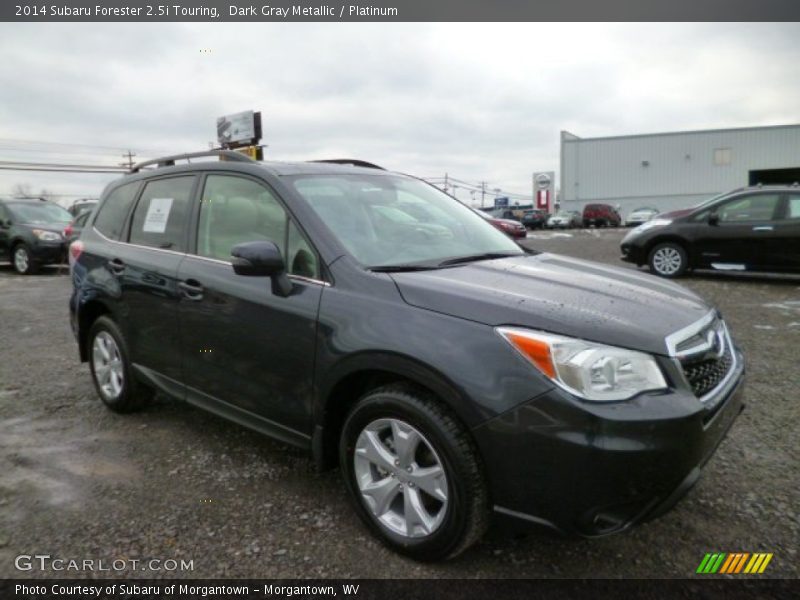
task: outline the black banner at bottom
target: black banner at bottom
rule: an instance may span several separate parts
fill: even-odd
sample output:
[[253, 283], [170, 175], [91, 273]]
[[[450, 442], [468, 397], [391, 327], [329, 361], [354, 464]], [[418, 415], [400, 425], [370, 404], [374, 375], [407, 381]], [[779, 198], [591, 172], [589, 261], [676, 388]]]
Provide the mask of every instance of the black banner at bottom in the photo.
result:
[[492, 598], [507, 600], [544, 598], [593, 599], [624, 596], [626, 600], [660, 598], [680, 599], [699, 598], [734, 600], [749, 598], [787, 598], [800, 596], [800, 580], [699, 578], [683, 580], [533, 580], [529, 579], [485, 580], [443, 579], [433, 580], [411, 579], [357, 580], [140, 580], [98, 579], [32, 580], [10, 579], [0, 580], [0, 597], [4, 600], [110, 600], [114, 599], [135, 600], [165, 599], [170, 600], [220, 600], [224, 599], [257, 600], [276, 598], [385, 600], [395, 598], [419, 600], [444, 598], [449, 599]]

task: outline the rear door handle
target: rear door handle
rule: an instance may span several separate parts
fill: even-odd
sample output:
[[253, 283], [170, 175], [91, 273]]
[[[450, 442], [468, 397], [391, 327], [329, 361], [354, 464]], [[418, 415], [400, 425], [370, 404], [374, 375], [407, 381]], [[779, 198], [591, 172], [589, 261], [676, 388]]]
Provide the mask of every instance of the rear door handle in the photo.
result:
[[113, 274], [118, 275], [122, 274], [126, 267], [125, 263], [121, 259], [116, 258], [109, 261], [108, 265]]
[[773, 231], [775, 227], [771, 226], [756, 226], [751, 230], [756, 231]]
[[203, 299], [204, 288], [200, 283], [192, 279], [178, 282], [178, 286], [186, 299], [194, 301], [199, 301]]

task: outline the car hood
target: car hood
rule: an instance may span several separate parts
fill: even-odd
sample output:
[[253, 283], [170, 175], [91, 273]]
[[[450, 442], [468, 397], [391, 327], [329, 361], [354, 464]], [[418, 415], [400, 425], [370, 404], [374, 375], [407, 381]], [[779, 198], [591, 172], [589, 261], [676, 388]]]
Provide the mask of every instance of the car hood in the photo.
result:
[[439, 270], [392, 274], [402, 297], [410, 305], [494, 326], [511, 325], [545, 331], [658, 354], [667, 354], [665, 337], [704, 317], [712, 308], [690, 290], [671, 282], [631, 270], [548, 253], [477, 262]]
[[520, 222], [513, 220], [509, 219], [505, 219], [495, 218], [494, 221], [498, 223], [513, 226], [521, 226]]
[[58, 233], [62, 233], [64, 229], [70, 223], [21, 223], [26, 227], [32, 229], [38, 229]]

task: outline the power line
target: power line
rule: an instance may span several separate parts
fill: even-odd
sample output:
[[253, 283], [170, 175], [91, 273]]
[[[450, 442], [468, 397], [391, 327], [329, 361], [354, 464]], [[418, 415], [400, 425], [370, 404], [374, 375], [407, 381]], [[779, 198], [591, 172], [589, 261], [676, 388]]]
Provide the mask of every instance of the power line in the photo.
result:
[[103, 173], [108, 174], [123, 173], [127, 173], [127, 169], [107, 170], [77, 169], [67, 168], [21, 167], [16, 167], [0, 166], [0, 170], [4, 170], [26, 172], [53, 172], [76, 173], [95, 173], [99, 174]]
[[101, 149], [117, 152], [122, 151], [124, 152], [130, 149], [137, 150], [141, 152], [163, 155], [170, 154], [170, 152], [165, 150], [140, 148], [135, 147], [131, 148], [125, 147], [103, 146], [95, 144], [88, 144], [57, 142], [47, 141], [25, 140], [6, 138], [0, 138], [0, 142], [19, 144], [40, 145], [51, 147], [59, 146], [62, 147], [75, 147]]

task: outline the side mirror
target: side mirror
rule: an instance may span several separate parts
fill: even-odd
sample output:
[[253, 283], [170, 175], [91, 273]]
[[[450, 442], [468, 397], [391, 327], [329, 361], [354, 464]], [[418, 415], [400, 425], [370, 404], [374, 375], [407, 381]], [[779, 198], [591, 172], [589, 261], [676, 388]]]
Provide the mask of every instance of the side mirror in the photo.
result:
[[718, 225], [719, 223], [719, 215], [715, 212], [711, 212], [708, 217], [708, 224], [714, 226]]
[[284, 297], [291, 293], [293, 286], [286, 273], [284, 260], [278, 247], [274, 242], [266, 241], [254, 241], [238, 244], [232, 248], [231, 253], [233, 257], [232, 264], [235, 273], [244, 276], [252, 276], [271, 277], [273, 294]]

